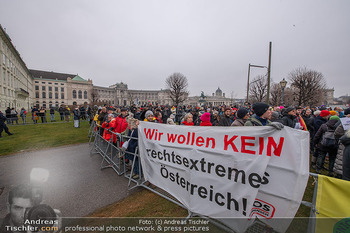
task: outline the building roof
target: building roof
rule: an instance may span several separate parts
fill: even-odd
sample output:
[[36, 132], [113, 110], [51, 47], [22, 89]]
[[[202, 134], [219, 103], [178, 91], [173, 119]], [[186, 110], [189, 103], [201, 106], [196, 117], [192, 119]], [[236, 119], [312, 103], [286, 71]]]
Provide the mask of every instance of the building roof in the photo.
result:
[[86, 82], [88, 81], [82, 78], [78, 75], [77, 75], [71, 80], [76, 81], [82, 81]]
[[[68, 77], [72, 78], [78, 77], [81, 79], [78, 75], [72, 74], [68, 74], [52, 72], [36, 70], [29, 69], [31, 70], [29, 70], [33, 77], [34, 78], [41, 78], [46, 79], [59, 80], [66, 81]], [[78, 80], [76, 81], [80, 81], [82, 80]], [[86, 81], [85, 79], [84, 81]]]

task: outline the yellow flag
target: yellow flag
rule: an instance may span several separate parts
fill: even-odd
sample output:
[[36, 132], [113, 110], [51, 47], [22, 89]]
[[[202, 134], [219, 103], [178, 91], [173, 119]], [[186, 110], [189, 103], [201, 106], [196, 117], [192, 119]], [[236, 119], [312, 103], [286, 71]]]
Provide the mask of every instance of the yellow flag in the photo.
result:
[[350, 231], [350, 181], [347, 181], [320, 175], [318, 177], [318, 183], [316, 205], [316, 227], [315, 232], [320, 233], [344, 232], [349, 233]]

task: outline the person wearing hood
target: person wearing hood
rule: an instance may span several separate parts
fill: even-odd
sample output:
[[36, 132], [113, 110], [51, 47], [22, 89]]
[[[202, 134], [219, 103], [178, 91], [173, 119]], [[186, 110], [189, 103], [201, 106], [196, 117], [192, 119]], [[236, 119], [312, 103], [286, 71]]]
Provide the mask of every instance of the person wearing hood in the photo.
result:
[[350, 130], [347, 130], [345, 134], [340, 138], [340, 141], [344, 146], [345, 147], [343, 153], [343, 161], [342, 178], [345, 180], [350, 181]]
[[250, 116], [248, 110], [245, 108], [240, 108], [237, 112], [237, 117], [235, 121], [230, 125], [233, 126], [244, 126], [245, 122], [249, 119]]
[[210, 121], [211, 114], [209, 112], [205, 112], [205, 113], [201, 115], [200, 119], [201, 121], [200, 126], [212, 126], [211, 122]]
[[332, 146], [327, 147], [321, 144], [322, 138], [323, 140], [323, 135], [327, 132], [333, 132], [333, 135], [336, 129], [336, 125], [339, 120], [339, 116], [332, 116], [327, 123], [321, 125], [321, 126], [315, 135], [314, 139], [314, 143], [319, 151], [319, 154], [317, 158], [316, 165], [316, 173], [320, 174], [323, 167], [324, 161], [327, 154], [329, 155], [329, 170], [328, 175], [330, 176], [334, 176], [334, 171], [333, 173], [334, 165], [338, 148], [338, 144], [336, 143]]

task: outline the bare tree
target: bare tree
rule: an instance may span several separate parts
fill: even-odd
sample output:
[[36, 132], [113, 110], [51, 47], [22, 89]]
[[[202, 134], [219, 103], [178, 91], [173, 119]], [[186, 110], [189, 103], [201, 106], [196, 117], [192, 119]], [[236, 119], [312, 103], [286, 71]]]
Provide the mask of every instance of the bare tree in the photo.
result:
[[188, 82], [186, 76], [180, 73], [174, 73], [166, 79], [166, 85], [168, 90], [169, 88], [169, 95], [172, 101], [177, 105], [185, 101], [188, 95], [187, 86], [188, 88]]
[[271, 87], [270, 94], [270, 101], [271, 105], [276, 106], [280, 105], [281, 103], [281, 98], [282, 92], [281, 87], [279, 83], [273, 83]]
[[267, 77], [262, 75], [260, 75], [253, 79], [253, 80], [250, 84], [249, 92], [250, 98], [253, 103], [256, 102], [261, 102], [265, 101], [267, 92]]
[[298, 68], [288, 75], [291, 85], [292, 90], [293, 88], [295, 101], [297, 105], [312, 106], [321, 104], [324, 98], [324, 90], [326, 87], [326, 83], [322, 73], [304, 68]]

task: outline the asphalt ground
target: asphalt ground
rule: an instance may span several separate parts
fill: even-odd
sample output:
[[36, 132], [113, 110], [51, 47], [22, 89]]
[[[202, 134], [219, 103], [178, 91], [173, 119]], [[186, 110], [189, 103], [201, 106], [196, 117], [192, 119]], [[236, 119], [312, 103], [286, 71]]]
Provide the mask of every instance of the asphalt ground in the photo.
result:
[[31, 152], [20, 153], [12, 155], [0, 157], [0, 193], [2, 188], [4, 188], [2, 194], [0, 194], [0, 218], [4, 218], [7, 213], [8, 193], [11, 188], [19, 184], [24, 184], [29, 182], [30, 173], [33, 168], [43, 168], [49, 170], [49, 177], [42, 187], [43, 191], [43, 203], [61, 211], [63, 217], [80, 217], [85, 216], [97, 209], [113, 203], [127, 197], [130, 193], [127, 186], [128, 182], [124, 176], [119, 176], [110, 168], [101, 170], [100, 165], [103, 158], [98, 154], [90, 154], [89, 144], [85, 143], [83, 144], [54, 148]]

